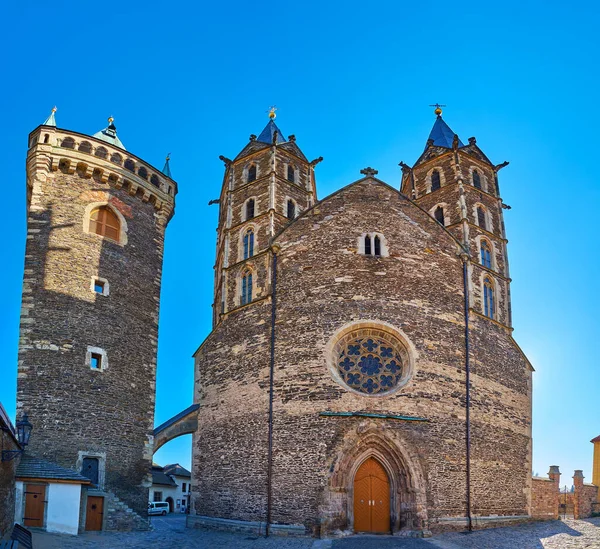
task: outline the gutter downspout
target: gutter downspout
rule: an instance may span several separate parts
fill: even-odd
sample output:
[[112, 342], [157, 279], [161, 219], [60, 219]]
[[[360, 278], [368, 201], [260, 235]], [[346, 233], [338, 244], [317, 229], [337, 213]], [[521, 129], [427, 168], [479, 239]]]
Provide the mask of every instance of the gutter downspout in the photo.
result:
[[468, 257], [463, 256], [463, 261], [464, 308], [465, 324], [465, 362], [466, 406], [466, 511], [468, 530], [470, 533], [473, 529], [472, 525], [471, 506], [471, 449], [470, 414], [470, 350], [469, 327], [469, 302], [468, 279]]
[[275, 348], [275, 332], [276, 310], [276, 293], [277, 271], [277, 254], [278, 248], [273, 246], [272, 251], [273, 255], [272, 274], [272, 297], [271, 320], [270, 357], [269, 388], [268, 436], [267, 484], [267, 502], [266, 523], [265, 538], [270, 535], [272, 499], [272, 475], [273, 453], [273, 404], [274, 382]]

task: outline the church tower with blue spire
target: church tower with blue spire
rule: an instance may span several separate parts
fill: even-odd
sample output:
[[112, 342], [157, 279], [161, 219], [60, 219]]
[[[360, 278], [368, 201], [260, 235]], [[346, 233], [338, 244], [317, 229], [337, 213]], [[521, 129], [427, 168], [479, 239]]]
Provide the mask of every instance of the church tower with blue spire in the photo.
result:
[[271, 239], [301, 213], [312, 206], [316, 200], [314, 167], [321, 159], [309, 162], [296, 143], [295, 135], [291, 135], [286, 138], [275, 122], [275, 107], [269, 111], [269, 122], [258, 136], [251, 134], [249, 142], [233, 160], [220, 156], [226, 166], [221, 193], [218, 202], [220, 206], [216, 255], [213, 324], [218, 325], [230, 312], [263, 300], [268, 296], [271, 261], [268, 251]]
[[435, 111], [436, 119], [426, 144], [425, 150], [412, 168], [401, 162], [403, 172], [401, 191], [428, 212], [460, 241], [468, 252], [470, 303], [472, 312], [487, 318], [508, 329], [512, 329], [510, 298], [510, 279], [507, 255], [507, 242], [502, 211], [508, 208], [501, 199], [498, 183], [498, 171], [509, 163], [493, 164], [479, 147], [474, 137], [469, 138], [466, 145], [442, 118], [442, 110], [438, 105]]

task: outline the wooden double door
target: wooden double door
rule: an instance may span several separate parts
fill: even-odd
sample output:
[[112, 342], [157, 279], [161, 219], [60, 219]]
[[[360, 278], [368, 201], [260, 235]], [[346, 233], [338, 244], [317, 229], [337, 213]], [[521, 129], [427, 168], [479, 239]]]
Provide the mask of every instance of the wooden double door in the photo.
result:
[[359, 467], [354, 480], [354, 532], [389, 533], [391, 530], [390, 503], [390, 483], [388, 475], [381, 463], [374, 458], [369, 458]]

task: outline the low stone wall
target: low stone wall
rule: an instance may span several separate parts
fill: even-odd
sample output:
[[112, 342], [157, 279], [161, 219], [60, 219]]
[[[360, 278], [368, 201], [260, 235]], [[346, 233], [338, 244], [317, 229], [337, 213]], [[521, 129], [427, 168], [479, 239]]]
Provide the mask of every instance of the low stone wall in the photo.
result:
[[584, 519], [590, 517], [592, 514], [592, 503], [596, 502], [598, 497], [598, 487], [592, 484], [583, 483], [583, 475], [581, 470], [575, 470], [574, 483], [575, 490], [573, 495], [574, 509], [574, 519]]
[[[195, 515], [188, 515], [186, 518], [186, 527], [191, 528], [203, 528], [215, 530], [221, 530], [255, 534], [256, 535], [265, 535], [266, 523], [262, 522], [246, 521], [218, 518]], [[284, 536], [307, 536], [306, 528], [302, 525], [287, 525], [271, 524], [270, 531], [271, 535]]]
[[555, 479], [538, 477], [532, 477], [531, 502], [531, 517], [540, 520], [552, 520], [558, 518], [558, 514], [559, 494], [558, 483]]
[[[4, 535], [11, 528], [14, 522], [15, 510], [15, 472], [21, 456], [11, 459], [13, 460], [0, 462], [0, 540]], [[0, 405], [0, 447], [3, 450], [18, 450], [19, 446], [14, 433], [14, 428], [1, 404]]]

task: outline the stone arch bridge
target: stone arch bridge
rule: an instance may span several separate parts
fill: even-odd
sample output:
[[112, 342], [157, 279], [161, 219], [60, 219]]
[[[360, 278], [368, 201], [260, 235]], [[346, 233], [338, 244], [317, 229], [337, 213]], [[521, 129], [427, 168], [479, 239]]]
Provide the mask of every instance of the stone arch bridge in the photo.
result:
[[198, 427], [198, 415], [199, 404], [192, 405], [154, 429], [153, 433], [154, 437], [154, 445], [153, 454], [165, 444], [171, 440], [180, 436], [194, 433]]

